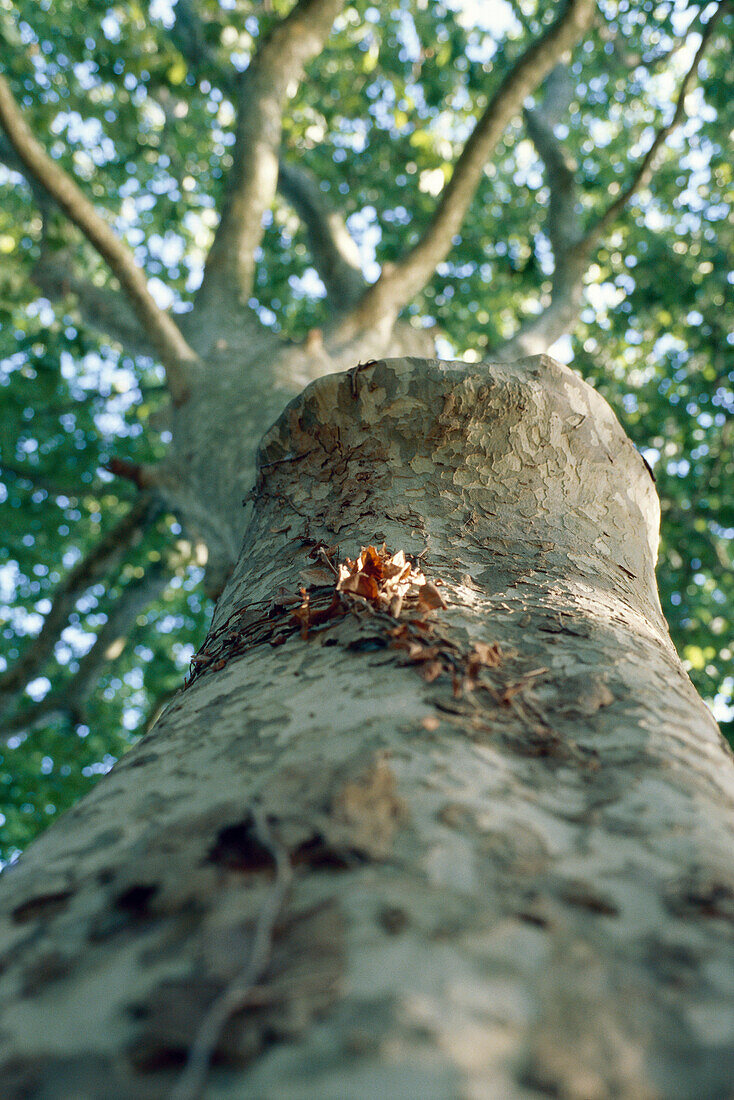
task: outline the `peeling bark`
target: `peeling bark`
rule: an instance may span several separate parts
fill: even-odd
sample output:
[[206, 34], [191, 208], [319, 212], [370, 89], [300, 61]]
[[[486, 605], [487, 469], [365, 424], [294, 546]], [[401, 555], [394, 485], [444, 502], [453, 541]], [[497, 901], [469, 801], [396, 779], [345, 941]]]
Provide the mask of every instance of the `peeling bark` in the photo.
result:
[[[434, 355], [434, 333], [399, 323], [387, 333], [367, 332], [345, 347], [336, 346], [329, 332], [313, 332], [304, 345], [286, 342], [265, 330], [256, 331], [235, 322], [227, 323], [220, 317], [199, 315], [199, 336], [208, 342], [211, 330], [218, 333], [203, 363], [201, 375], [191, 394], [191, 400], [174, 410], [171, 425], [173, 444], [166, 462], [157, 470], [156, 488], [184, 523], [190, 538], [208, 547], [207, 584], [210, 593], [218, 597], [238, 557], [249, 513], [240, 506], [251, 491], [255, 476], [255, 457], [258, 441], [289, 401], [314, 379], [352, 367], [355, 363], [389, 355]], [[237, 428], [229, 433], [222, 433], [223, 418]]]
[[[291, 404], [263, 441], [253, 517], [237, 567], [222, 597], [194, 680], [110, 775], [33, 845], [3, 881], [0, 982], [5, 1007], [0, 1045], [4, 1097], [178, 1097], [216, 1097], [422, 1097], [725, 1100], [734, 1071], [732, 814], [734, 786], [731, 756], [670, 643], [654, 585], [658, 506], [650, 474], [603, 399], [564, 366], [539, 358], [471, 369], [429, 360], [393, 360], [317, 380]], [[395, 618], [374, 599], [334, 594], [331, 564], [382, 542], [413, 557], [448, 605], [429, 611], [411, 596]], [[334, 599], [347, 599], [336, 614], [311, 614]]]

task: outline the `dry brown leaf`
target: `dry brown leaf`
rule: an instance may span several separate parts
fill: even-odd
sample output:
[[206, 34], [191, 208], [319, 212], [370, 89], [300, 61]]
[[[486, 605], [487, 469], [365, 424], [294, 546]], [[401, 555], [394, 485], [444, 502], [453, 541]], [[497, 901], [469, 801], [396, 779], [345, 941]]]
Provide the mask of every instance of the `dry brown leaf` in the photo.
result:
[[444, 670], [442, 661], [438, 660], [431, 660], [423, 664], [420, 670], [421, 675], [429, 684], [437, 679]]
[[440, 649], [436, 646], [426, 646], [414, 641], [409, 643], [408, 648], [408, 660], [413, 663], [418, 663], [435, 659], [440, 655]]
[[376, 578], [382, 579], [383, 573], [383, 561], [380, 552], [373, 546], [369, 546], [361, 551], [357, 563], [358, 570]]
[[403, 594], [397, 594], [392, 596], [389, 603], [388, 608], [389, 613], [395, 618], [399, 618], [402, 609], [404, 598]]
[[418, 604], [422, 609], [431, 610], [439, 608], [446, 608], [446, 604], [436, 586], [426, 581], [420, 588], [418, 596]]
[[404, 552], [401, 550], [385, 561], [383, 568], [386, 577], [391, 577], [402, 574], [411, 569], [410, 565], [406, 560]]
[[501, 664], [503, 657], [502, 651], [500, 647], [497, 643], [491, 643], [475, 642], [470, 659], [475, 658], [478, 663], [486, 667], [496, 667]]
[[373, 601], [377, 600], [379, 596], [379, 588], [374, 578], [365, 573], [350, 574], [352, 575], [341, 576], [337, 585], [337, 591], [349, 593], [361, 596], [368, 600]]

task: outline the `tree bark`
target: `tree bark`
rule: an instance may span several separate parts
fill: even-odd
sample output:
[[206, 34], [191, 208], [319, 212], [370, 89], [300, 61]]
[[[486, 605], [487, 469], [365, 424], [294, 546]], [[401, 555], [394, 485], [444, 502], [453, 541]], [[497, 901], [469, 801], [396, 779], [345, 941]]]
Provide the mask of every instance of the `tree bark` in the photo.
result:
[[[422, 1097], [725, 1100], [733, 1074], [734, 773], [730, 754], [675, 654], [659, 606], [654, 575], [659, 508], [649, 472], [603, 399], [569, 369], [540, 356], [512, 364], [473, 368], [427, 360], [389, 360], [317, 380], [289, 406], [262, 443], [253, 518], [189, 686], [107, 778], [31, 847], [4, 878], [0, 970], [4, 1015], [0, 1044], [0, 1073], [5, 1097], [163, 1097], [312, 1098]], [[377, 564], [349, 595], [349, 566], [336, 593], [334, 568], [384, 540], [390, 553], [403, 550], [430, 581], [387, 606]]]
[[[335, 343], [329, 331], [312, 330], [304, 343], [294, 344], [266, 330], [254, 330], [242, 322], [242, 316], [227, 319], [205, 311], [194, 311], [187, 335], [198, 326], [199, 338], [215, 330], [218, 334], [205, 358], [188, 402], [172, 411], [172, 446], [165, 460], [149, 475], [159, 493], [184, 525], [189, 538], [207, 547], [206, 583], [209, 593], [218, 598], [239, 556], [248, 513], [240, 506], [252, 488], [255, 475], [255, 457], [258, 441], [283, 409], [310, 381], [327, 374], [351, 368], [356, 362], [391, 356], [435, 354], [434, 332], [399, 323], [387, 332], [365, 332], [345, 348]], [[234, 425], [231, 432], [222, 431], [225, 423]]]

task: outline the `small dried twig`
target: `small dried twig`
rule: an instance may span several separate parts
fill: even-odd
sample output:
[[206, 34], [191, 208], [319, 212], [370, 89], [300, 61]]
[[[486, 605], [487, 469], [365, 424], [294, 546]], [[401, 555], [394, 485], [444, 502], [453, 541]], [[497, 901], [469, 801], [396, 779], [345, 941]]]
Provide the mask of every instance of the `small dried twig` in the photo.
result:
[[309, 455], [313, 453], [313, 449], [293, 455], [288, 455], [282, 458], [259, 464], [259, 469], [262, 470], [289, 463], [294, 463], [300, 461]]
[[209, 1008], [190, 1049], [186, 1067], [171, 1093], [170, 1100], [198, 1100], [204, 1086], [209, 1067], [222, 1031], [232, 1015], [249, 1003], [260, 978], [270, 958], [275, 924], [282, 910], [292, 877], [292, 871], [287, 850], [273, 837], [262, 809], [258, 807], [252, 811], [257, 837], [274, 858], [276, 870], [275, 881], [258, 918], [251, 952], [246, 964]]
[[357, 386], [357, 376], [363, 370], [373, 366], [378, 362], [373, 359], [368, 361], [359, 363], [347, 372], [350, 382], [350, 389], [352, 397], [356, 398], [358, 393]]

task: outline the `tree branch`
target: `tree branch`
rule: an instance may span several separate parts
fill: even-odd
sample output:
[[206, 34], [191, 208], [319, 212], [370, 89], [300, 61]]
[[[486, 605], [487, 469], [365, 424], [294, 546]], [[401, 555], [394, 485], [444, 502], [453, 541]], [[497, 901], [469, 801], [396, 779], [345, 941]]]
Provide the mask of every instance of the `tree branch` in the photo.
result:
[[59, 301], [72, 294], [76, 300], [76, 308], [85, 324], [122, 345], [124, 351], [133, 356], [140, 355], [155, 357], [156, 349], [123, 294], [108, 287], [99, 287], [75, 274], [68, 257], [63, 250], [52, 252], [44, 248], [38, 262], [34, 265], [31, 277], [41, 293], [51, 301]]
[[591, 24], [596, 8], [594, 0], [567, 0], [561, 14], [543, 35], [527, 49], [504, 77], [470, 136], [443, 191], [432, 220], [422, 237], [403, 258], [382, 273], [341, 327], [338, 335], [346, 340], [387, 318], [393, 318], [429, 281], [437, 265], [449, 252], [480, 182], [484, 168], [510, 122], [520, 110], [524, 101], [543, 80], [560, 59], [582, 36]]
[[648, 150], [639, 163], [630, 183], [608, 207], [588, 232], [585, 239], [590, 245], [597, 242], [614, 222], [634, 194], [649, 184], [653, 177], [659, 153], [666, 140], [682, 121], [685, 113], [685, 99], [691, 84], [695, 78], [701, 60], [712, 35], [719, 21], [725, 13], [727, 5], [726, 0], [721, 0], [716, 10], [701, 31], [701, 40], [692, 62], [682, 81], [677, 98], [674, 113], [669, 123], [658, 130]]
[[537, 109], [524, 112], [527, 131], [544, 165], [546, 182], [549, 190], [549, 202], [546, 229], [555, 255], [564, 254], [583, 237], [578, 206], [578, 198], [573, 164], [560, 141], [555, 135], [552, 126], [541, 111]]
[[341, 216], [333, 209], [313, 176], [304, 169], [281, 160], [279, 166], [278, 189], [299, 216], [306, 230], [310, 250], [315, 266], [325, 285], [329, 299], [336, 311], [346, 310], [359, 300], [367, 285], [362, 272], [358, 249]]
[[170, 575], [165, 568], [156, 565], [145, 572], [143, 576], [126, 585], [116, 600], [106, 621], [101, 628], [93, 645], [81, 660], [73, 683], [66, 688], [64, 693], [73, 712], [83, 714], [90, 695], [108, 665], [122, 654], [138, 617], [164, 592], [170, 580]]
[[133, 355], [155, 356], [155, 349], [131, 308], [126, 297], [120, 292], [104, 287], [100, 287], [74, 274], [69, 256], [64, 249], [51, 249], [47, 240], [47, 223], [57, 209], [49, 195], [29, 172], [4, 134], [0, 131], [0, 161], [12, 171], [22, 176], [41, 213], [43, 228], [40, 257], [32, 271], [32, 280], [44, 296], [51, 301], [58, 301], [71, 294], [76, 297], [79, 314], [86, 324], [123, 345], [124, 350]]
[[202, 22], [192, 0], [177, 0], [174, 21], [169, 32], [170, 38], [181, 54], [198, 75], [216, 76], [217, 83], [230, 93], [236, 93], [237, 77], [236, 71], [230, 67], [226, 69], [221, 66], [216, 56], [207, 43]]
[[553, 249], [555, 263], [550, 303], [538, 316], [528, 319], [513, 337], [491, 353], [499, 360], [512, 360], [523, 356], [543, 353], [572, 328], [582, 303], [584, 274], [594, 247], [635, 193], [652, 179], [658, 152], [667, 138], [682, 120], [686, 95], [707, 45], [718, 21], [725, 12], [722, 2], [701, 32], [701, 41], [692, 62], [682, 82], [672, 120], [657, 132], [649, 149], [640, 163], [630, 184], [586, 233], [582, 233], [576, 206], [576, 193], [573, 171], [544, 111], [524, 112], [528, 131], [545, 166], [550, 195], [548, 231]]
[[[305, 228], [314, 265], [325, 285], [330, 303], [335, 312], [342, 312], [356, 303], [367, 285], [363, 277], [358, 249], [340, 215], [332, 207], [319, 187], [318, 180], [303, 168], [281, 159], [278, 168], [278, 190], [299, 216]], [[169, 32], [171, 39], [198, 78], [206, 75], [228, 94], [239, 99], [237, 74], [232, 68], [223, 66], [206, 41], [203, 23], [191, 0], [177, 0], [174, 22]]]
[[107, 263], [123, 288], [139, 321], [148, 334], [167, 372], [168, 384], [174, 402], [181, 403], [186, 399], [191, 371], [198, 359], [171, 316], [158, 307], [148, 289], [144, 272], [138, 266], [131, 252], [99, 214], [75, 182], [45, 151], [36, 139], [21, 112], [4, 77], [0, 76], [0, 123], [26, 171], [54, 200], [71, 221], [78, 227]]
[[304, 68], [322, 49], [336, 16], [343, 5], [343, 0], [299, 0], [289, 14], [262, 44], [240, 81], [238, 119], [235, 145], [220, 222], [209, 254], [197, 301], [205, 306], [229, 302], [239, 306], [246, 305], [253, 283], [256, 251], [263, 234], [262, 218], [275, 197], [278, 175], [278, 151], [281, 139], [283, 108], [303, 75]]
[[550, 302], [539, 314], [526, 320], [512, 338], [491, 352], [492, 358], [511, 360], [525, 356], [543, 353], [572, 327], [578, 315], [583, 295], [583, 276], [588, 263], [589, 247], [581, 247], [583, 233], [573, 165], [553, 128], [567, 108], [569, 97], [566, 90], [567, 74], [558, 66], [548, 77], [544, 106], [524, 111], [527, 130], [543, 163], [549, 196], [546, 230], [553, 252], [554, 266]]
[[28, 648], [13, 666], [0, 674], [0, 699], [4, 700], [2, 710], [9, 709], [11, 699], [41, 672], [52, 655], [55, 646], [79, 597], [118, 563], [131, 546], [139, 540], [158, 514], [161, 505], [149, 494], [142, 494], [121, 521], [107, 533], [85, 558], [80, 561], [70, 570], [55, 592], [51, 608], [45, 618], [39, 634], [29, 642]]
[[60, 690], [49, 692], [42, 700], [13, 714], [3, 722], [3, 736], [5, 740], [18, 732], [33, 729], [56, 714], [66, 714], [76, 723], [85, 721], [90, 696], [107, 666], [122, 654], [137, 618], [166, 588], [169, 578], [164, 569], [155, 567], [138, 580], [132, 582], [123, 589], [89, 651], [80, 659], [75, 677]]

